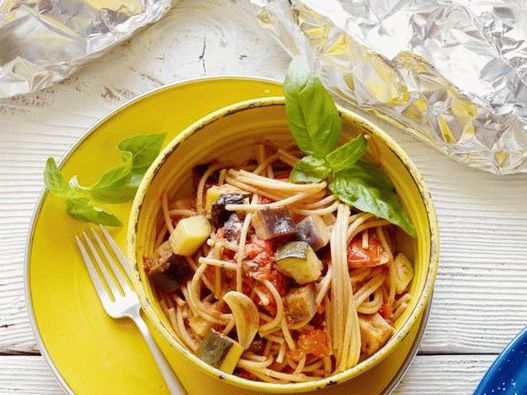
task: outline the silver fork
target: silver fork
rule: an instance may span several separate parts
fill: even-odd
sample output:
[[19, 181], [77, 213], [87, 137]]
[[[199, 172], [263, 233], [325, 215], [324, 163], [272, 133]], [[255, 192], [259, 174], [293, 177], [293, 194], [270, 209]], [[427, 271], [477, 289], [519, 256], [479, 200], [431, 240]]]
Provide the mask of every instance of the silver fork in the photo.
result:
[[[137, 295], [131, 288], [128, 281], [118, 268], [108, 249], [96, 230], [91, 228], [92, 233], [97, 245], [104, 256], [119, 285], [112, 278], [91, 239], [84, 231], [82, 235], [87, 246], [95, 260], [98, 267], [104, 278], [103, 280], [95, 268], [94, 264], [81, 238], [77, 236], [75, 238], [95, 288], [102, 304], [108, 315], [114, 318], [122, 318], [126, 317], [132, 319], [138, 328], [145, 340], [155, 360], [171, 394], [186, 394], [185, 390], [175, 375], [153, 338], [140, 313], [140, 303]], [[128, 274], [128, 264], [117, 244], [104, 227], [100, 226], [104, 238], [113, 251], [124, 272]], [[104, 279], [110, 292], [103, 286]]]

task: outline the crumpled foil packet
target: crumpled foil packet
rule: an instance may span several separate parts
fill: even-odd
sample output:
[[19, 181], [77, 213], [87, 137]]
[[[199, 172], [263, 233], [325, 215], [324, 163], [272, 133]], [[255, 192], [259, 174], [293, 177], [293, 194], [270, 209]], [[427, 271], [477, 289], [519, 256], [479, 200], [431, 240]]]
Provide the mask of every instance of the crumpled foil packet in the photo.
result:
[[103, 51], [129, 37], [138, 29], [158, 20], [167, 13], [171, 6], [171, 0], [0, 0], [0, 98], [18, 95], [36, 91], [49, 86], [65, 78], [85, 63], [101, 55]]
[[527, 173], [527, 6], [524, 0], [382, 0], [323, 0], [251, 0], [256, 5], [259, 21], [291, 55], [306, 53], [324, 83], [338, 98], [398, 124], [451, 157], [469, 166], [497, 174]]

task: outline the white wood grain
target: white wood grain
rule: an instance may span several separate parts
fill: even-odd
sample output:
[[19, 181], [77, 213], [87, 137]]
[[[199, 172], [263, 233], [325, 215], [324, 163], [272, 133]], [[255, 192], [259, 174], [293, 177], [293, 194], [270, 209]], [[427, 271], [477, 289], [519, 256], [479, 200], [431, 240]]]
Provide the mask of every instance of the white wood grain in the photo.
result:
[[61, 387], [52, 374], [47, 364], [41, 356], [0, 356], [0, 394], [12, 393], [35, 394], [63, 394]]
[[458, 394], [472, 394], [486, 371], [496, 357], [495, 355], [462, 355], [458, 356], [439, 355], [435, 356], [417, 356], [412, 363], [407, 373], [402, 380], [393, 393], [395, 395], [447, 394], [451, 395]]
[[[424, 393], [431, 394], [471, 394], [479, 381], [494, 359], [493, 355], [465, 355], [463, 356], [419, 356], [415, 358], [407, 374], [393, 392], [394, 395], [411, 394], [419, 395]], [[47, 365], [41, 356], [0, 356], [0, 394], [16, 392], [27, 394], [62, 394], [63, 392], [59, 385], [54, 379]]]
[[[130, 98], [162, 85], [183, 79], [222, 74], [243, 74], [282, 79], [290, 58], [244, 12], [245, 1], [182, 1], [161, 21], [87, 66], [68, 80], [42, 92], [0, 102], [0, 353], [37, 353], [25, 310], [22, 279], [24, 247], [32, 212], [42, 186], [41, 175], [45, 159], [50, 156], [60, 159], [71, 145], [89, 126]], [[421, 169], [430, 188], [436, 205], [441, 231], [441, 260], [431, 317], [421, 348], [422, 354], [496, 354], [527, 322], [527, 224], [527, 176], [497, 177], [466, 168], [450, 160], [417, 140], [390, 127], [391, 133]], [[452, 355], [420, 356], [405, 379], [403, 393], [440, 393], [447, 377], [451, 392], [467, 393], [474, 387], [475, 381], [466, 381], [462, 374], [466, 369], [472, 380], [476, 380], [493, 357]], [[27, 360], [26, 372], [47, 385], [49, 378], [39, 357], [9, 357], [0, 357], [4, 365]], [[5, 390], [15, 390], [6, 384]], [[27, 393], [25, 387], [20, 387], [21, 392]]]

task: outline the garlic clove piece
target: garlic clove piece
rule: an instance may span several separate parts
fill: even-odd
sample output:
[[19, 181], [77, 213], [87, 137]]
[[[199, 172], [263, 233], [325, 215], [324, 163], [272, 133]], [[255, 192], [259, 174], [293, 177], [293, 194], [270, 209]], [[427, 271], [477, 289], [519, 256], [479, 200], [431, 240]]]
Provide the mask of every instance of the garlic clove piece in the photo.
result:
[[227, 304], [232, 312], [236, 328], [239, 343], [243, 348], [245, 350], [249, 348], [259, 328], [259, 316], [257, 308], [253, 301], [249, 297], [242, 293], [237, 291], [229, 291], [222, 297]]

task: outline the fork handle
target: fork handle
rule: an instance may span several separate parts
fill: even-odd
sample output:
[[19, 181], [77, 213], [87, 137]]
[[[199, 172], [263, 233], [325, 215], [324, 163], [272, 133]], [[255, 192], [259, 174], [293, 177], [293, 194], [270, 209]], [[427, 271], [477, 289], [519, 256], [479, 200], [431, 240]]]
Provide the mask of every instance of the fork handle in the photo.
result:
[[152, 336], [147, 326], [142, 317], [138, 314], [132, 318], [145, 340], [151, 352], [164, 379], [169, 390], [172, 395], [186, 395], [186, 391], [173, 372], [171, 368]]

